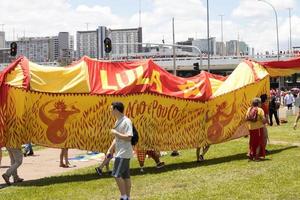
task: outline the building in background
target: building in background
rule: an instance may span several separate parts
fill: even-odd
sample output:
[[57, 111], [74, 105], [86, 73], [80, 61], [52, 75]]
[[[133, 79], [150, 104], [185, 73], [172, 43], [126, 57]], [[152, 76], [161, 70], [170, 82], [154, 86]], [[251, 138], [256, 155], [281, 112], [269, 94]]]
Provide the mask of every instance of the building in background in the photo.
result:
[[216, 55], [223, 56], [227, 55], [226, 54], [226, 48], [224, 42], [216, 42]]
[[9, 48], [12, 42], [16, 42], [17, 44], [17, 56], [23, 55], [25, 56], [30, 60], [36, 62], [51, 62], [58, 61], [63, 58], [61, 56], [65, 56], [64, 52], [66, 48], [71, 53], [68, 56], [71, 61], [73, 59], [72, 54], [73, 56], [73, 46], [75, 45], [70, 43], [70, 37], [69, 33], [65, 32], [61, 32], [57, 35], [59, 36], [45, 37], [24, 37], [20, 38], [19, 37], [17, 41], [6, 41], [6, 47]]
[[[192, 46], [193, 44], [194, 38], [188, 38], [188, 40], [186, 41], [177, 42], [178, 45], [187, 45]], [[192, 52], [193, 52], [193, 48], [189, 47], [180, 47], [179, 48], [183, 50], [181, 51]]]
[[88, 56], [92, 58], [98, 58], [98, 37], [96, 29], [95, 31], [77, 31], [76, 37], [77, 35], [77, 53], [78, 59], [84, 56]]
[[0, 49], [3, 48], [5, 48], [5, 32], [1, 31], [0, 32]]
[[[99, 26], [96, 30], [90, 31], [77, 31], [77, 58], [80, 58], [84, 56], [88, 56], [92, 58], [96, 58], [101, 59], [105, 58], [108, 55], [105, 53], [104, 40], [107, 36], [111, 39], [112, 43], [112, 52], [109, 54], [112, 56], [125, 56], [136, 53], [140, 53], [143, 49], [141, 44], [135, 44], [138, 43], [142, 43], [142, 28], [122, 29], [108, 29], [104, 26]], [[115, 43], [130, 43], [128, 44], [117, 44]]]
[[231, 40], [226, 42], [226, 55], [231, 56], [232, 56], [249, 55], [250, 51], [249, 47], [245, 42], [236, 40]]
[[108, 36], [112, 41], [113, 45], [115, 43], [129, 43], [131, 44], [120, 45], [116, 44], [112, 46], [112, 55], [122, 56], [126, 56], [130, 54], [138, 53], [142, 52], [142, 48], [143, 49], [141, 44], [137, 45], [136, 43], [142, 43], [142, 29], [140, 26], [139, 28], [121, 29], [109, 29], [108, 32]]
[[[195, 39], [197, 40], [193, 40], [192, 43], [193, 46], [197, 46], [201, 51], [202, 53], [207, 54], [208, 54], [208, 44], [207, 39]], [[211, 37], [210, 39], [209, 37], [210, 47], [210, 52], [209, 50], [210, 55], [216, 55], [216, 39], [215, 37]], [[193, 51], [194, 53], [198, 53], [194, 48]]]

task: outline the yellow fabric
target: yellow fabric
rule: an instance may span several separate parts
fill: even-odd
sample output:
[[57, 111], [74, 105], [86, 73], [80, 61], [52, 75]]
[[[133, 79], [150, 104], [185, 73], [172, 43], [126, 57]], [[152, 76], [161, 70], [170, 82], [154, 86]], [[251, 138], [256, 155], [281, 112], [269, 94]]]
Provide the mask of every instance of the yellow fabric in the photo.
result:
[[31, 62], [29, 62], [30, 76], [30, 85], [32, 90], [39, 91], [55, 92], [68, 93], [90, 93], [89, 82], [89, 78], [87, 67], [85, 62], [81, 62], [71, 67], [66, 68], [58, 67], [47, 67], [41, 66]]
[[218, 89], [223, 83], [225, 81], [218, 80], [213, 78], [209, 78], [210, 83], [211, 85], [212, 93], [215, 93]]
[[[5, 122], [6, 126], [5, 139], [7, 146], [15, 147], [27, 142], [29, 140], [36, 144], [52, 147], [61, 148], [65, 147], [101, 151], [106, 151], [110, 144], [113, 138], [109, 131], [113, 126], [115, 120], [111, 114], [110, 110], [110, 106], [113, 101], [120, 101], [124, 103], [125, 107], [125, 113], [134, 123], [139, 133], [140, 138], [138, 144], [139, 149], [151, 149], [166, 150], [194, 148], [227, 141], [247, 133], [245, 126], [245, 115], [250, 103], [253, 98], [269, 92], [269, 78], [267, 77], [253, 84], [247, 85], [238, 90], [233, 91], [205, 102], [190, 101], [181, 99], [152, 94], [118, 95], [83, 95], [75, 93], [71, 95], [65, 94], [54, 94], [33, 92], [15, 88], [10, 88], [7, 105], [6, 107], [0, 107], [0, 113], [5, 113]], [[54, 108], [60, 103], [66, 105], [65, 111], [65, 116], [59, 114], [59, 110]], [[53, 143], [51, 137], [58, 138], [64, 135], [68, 135], [65, 139], [58, 143]], [[57, 123], [52, 123], [55, 119]]]
[[23, 81], [24, 77], [23, 72], [20, 65], [18, 65], [18, 66], [8, 74], [7, 73], [6, 82], [7, 84], [15, 87], [21, 87], [19, 88], [23, 87]]
[[[258, 129], [264, 127], [263, 118], [264, 120], [264, 112], [262, 108], [258, 108], [257, 119], [257, 121], [256, 122], [248, 121], [248, 126], [249, 130], [251, 130]], [[251, 108], [252, 107], [248, 108], [246, 115], [246, 117], [249, 113]]]
[[278, 77], [285, 76], [289, 76], [296, 73], [299, 73], [300, 69], [300, 65], [299, 68], [289, 69], [281, 69], [271, 68], [267, 68], [267, 70], [271, 77]]
[[[223, 94], [225, 94], [236, 89], [241, 88], [247, 85], [255, 82], [255, 74], [254, 76], [253, 71], [251, 68], [247, 63], [243, 62], [241, 62], [232, 73], [213, 94], [213, 97], [219, 96]], [[264, 68], [259, 65], [254, 65], [254, 69], [257, 74], [258, 78], [262, 79], [269, 76], [267, 72]]]

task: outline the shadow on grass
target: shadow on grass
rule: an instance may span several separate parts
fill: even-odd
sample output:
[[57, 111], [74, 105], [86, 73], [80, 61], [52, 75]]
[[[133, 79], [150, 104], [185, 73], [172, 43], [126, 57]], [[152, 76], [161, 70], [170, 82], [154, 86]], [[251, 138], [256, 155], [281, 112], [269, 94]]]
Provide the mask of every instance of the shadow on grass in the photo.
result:
[[[239, 154], [209, 159], [202, 162], [198, 163], [194, 161], [175, 163], [167, 164], [164, 168], [158, 169], [154, 167], [145, 167], [144, 170], [146, 172], [140, 172], [140, 168], [133, 168], [130, 170], [131, 176], [137, 176], [149, 174], [157, 174], [175, 170], [182, 169], [187, 169], [200, 167], [220, 164], [233, 161], [244, 160], [248, 159], [245, 153], [239, 153]], [[83, 182], [96, 180], [101, 179], [113, 178], [111, 176], [105, 173], [100, 178], [95, 172], [91, 172], [93, 173], [65, 175], [55, 176], [29, 181], [25, 181], [22, 183], [16, 184], [15, 186], [25, 187], [38, 186], [44, 186], [64, 183], [73, 182]], [[297, 146], [291, 146], [269, 151], [268, 155], [276, 154], [289, 149], [298, 148]], [[269, 159], [264, 160], [269, 162]]]

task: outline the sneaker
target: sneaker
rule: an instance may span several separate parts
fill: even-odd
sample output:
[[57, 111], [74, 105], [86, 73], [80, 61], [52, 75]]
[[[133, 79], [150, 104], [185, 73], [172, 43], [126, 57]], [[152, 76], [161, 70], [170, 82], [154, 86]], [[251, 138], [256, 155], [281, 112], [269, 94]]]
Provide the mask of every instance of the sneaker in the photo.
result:
[[95, 168], [97, 174], [100, 176], [102, 176], [102, 170], [98, 167]]
[[2, 178], [3, 178], [7, 185], [11, 185], [10, 181], [9, 180], [9, 176], [5, 174], [2, 174]]
[[24, 179], [22, 178], [16, 178], [15, 180], [14, 178], [14, 183], [19, 183], [24, 181]]
[[157, 169], [164, 167], [165, 165], [165, 163], [163, 162], [161, 162], [157, 164], [156, 168], [159, 168]]

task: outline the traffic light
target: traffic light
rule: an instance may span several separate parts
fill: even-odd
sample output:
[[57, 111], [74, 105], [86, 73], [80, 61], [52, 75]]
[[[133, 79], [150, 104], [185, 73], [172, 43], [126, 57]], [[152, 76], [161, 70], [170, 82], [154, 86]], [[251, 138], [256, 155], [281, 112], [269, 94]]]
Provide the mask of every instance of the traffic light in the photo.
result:
[[109, 38], [105, 38], [104, 41], [105, 52], [108, 53], [110, 53], [112, 49], [111, 39]]
[[10, 55], [14, 57], [15, 56], [17, 55], [17, 43], [16, 42], [12, 42], [10, 45]]
[[200, 71], [199, 65], [198, 61], [197, 63], [193, 63], [194, 69], [194, 70], [199, 71]]

